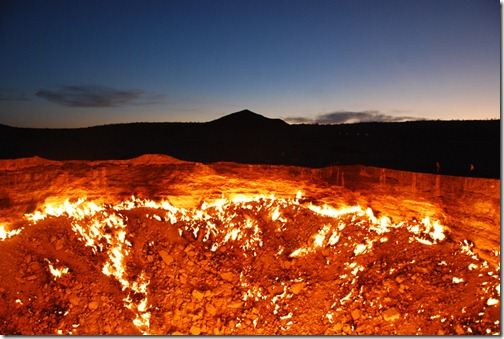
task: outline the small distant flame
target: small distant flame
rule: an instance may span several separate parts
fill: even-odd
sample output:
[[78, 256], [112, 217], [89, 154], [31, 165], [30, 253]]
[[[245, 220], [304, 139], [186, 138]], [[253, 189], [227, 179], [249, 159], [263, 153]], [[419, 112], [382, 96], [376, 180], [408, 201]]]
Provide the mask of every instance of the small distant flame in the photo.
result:
[[495, 305], [499, 303], [499, 300], [498, 299], [490, 298], [487, 301], [487, 305], [490, 306]]
[[298, 190], [296, 194], [296, 200], [298, 200], [302, 198], [302, 194], [301, 190]]
[[463, 278], [461, 278], [453, 277], [452, 280], [453, 283], [460, 283], [464, 281]]
[[[69, 272], [69, 268], [68, 267], [60, 268], [55, 268], [50, 260], [46, 258], [45, 261], [47, 261], [50, 272], [54, 277], [54, 279], [59, 278], [64, 274], [66, 274]], [[57, 263], [60, 263], [58, 262], [60, 261], [56, 260]]]

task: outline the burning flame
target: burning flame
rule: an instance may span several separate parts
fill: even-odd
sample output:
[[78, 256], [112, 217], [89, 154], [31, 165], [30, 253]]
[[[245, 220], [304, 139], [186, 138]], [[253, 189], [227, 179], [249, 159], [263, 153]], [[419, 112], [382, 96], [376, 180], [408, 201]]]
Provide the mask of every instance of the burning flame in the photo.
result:
[[[68, 267], [60, 268], [55, 268], [50, 260], [46, 258], [45, 261], [47, 261], [50, 272], [54, 277], [54, 280], [56, 280], [56, 278], [60, 278], [63, 274], [67, 274], [69, 272], [69, 268]], [[56, 263], [59, 263], [58, 259], [57, 261], [56, 259]]]
[[1, 225], [0, 226], [0, 240], [4, 241], [5, 240], [19, 234], [22, 230], [23, 229], [18, 229], [10, 231], [6, 231], [6, 228], [9, 228], [5, 225], [7, 224], [3, 224]]

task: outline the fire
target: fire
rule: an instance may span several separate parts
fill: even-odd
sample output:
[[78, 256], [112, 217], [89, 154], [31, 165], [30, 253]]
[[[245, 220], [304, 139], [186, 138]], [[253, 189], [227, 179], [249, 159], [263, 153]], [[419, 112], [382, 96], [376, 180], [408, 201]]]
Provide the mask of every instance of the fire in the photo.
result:
[[[211, 251], [215, 252], [220, 247], [229, 243], [235, 244], [241, 248], [245, 257], [250, 253], [255, 256], [255, 250], [263, 245], [262, 232], [256, 220], [243, 215], [244, 211], [251, 211], [257, 214], [262, 210], [267, 209], [272, 221], [280, 224], [278, 232], [284, 231], [288, 220], [282, 217], [281, 209], [306, 207], [300, 202], [302, 192], [298, 191], [294, 199], [276, 198], [273, 194], [269, 196], [261, 195], [254, 196], [236, 195], [230, 199], [223, 198], [208, 202], [203, 202], [200, 209], [190, 210], [175, 207], [167, 201], [158, 202], [134, 197], [113, 206], [100, 205], [82, 198], [72, 203], [67, 200], [58, 206], [48, 204], [31, 214], [26, 214], [25, 218], [34, 224], [49, 217], [68, 217], [72, 222], [72, 229], [85, 245], [91, 247], [94, 253], [106, 251], [108, 258], [102, 269], [103, 274], [112, 276], [121, 283], [122, 289], [143, 294], [144, 298], [135, 304], [129, 296], [124, 299], [125, 307], [132, 309], [136, 315], [133, 323], [144, 333], [148, 333], [150, 315], [148, 305], [147, 288], [149, 281], [144, 271], [136, 281], [128, 281], [126, 261], [132, 246], [127, 237], [127, 218], [120, 212], [142, 207], [156, 210], [149, 217], [161, 221], [168, 221], [173, 224], [183, 220], [184, 225], [178, 234], [189, 233], [196, 239], [200, 237], [203, 242], [211, 242]], [[293, 251], [289, 257], [302, 257], [314, 252], [318, 248], [336, 245], [340, 239], [340, 233], [347, 225], [346, 219], [366, 218], [367, 227], [376, 234], [381, 235], [403, 224], [392, 224], [389, 218], [376, 219], [371, 209], [364, 210], [359, 206], [350, 206], [337, 209], [327, 205], [317, 206], [310, 203], [306, 208], [317, 214], [335, 221], [324, 224], [314, 236], [311, 244]], [[430, 235], [434, 241], [444, 239], [443, 228], [437, 221], [432, 225], [428, 218], [410, 228], [416, 234], [423, 228], [423, 233]], [[371, 249], [375, 241], [387, 241], [383, 236], [355, 245], [355, 255], [362, 254]], [[277, 300], [290, 298], [294, 295], [288, 292], [284, 284], [284, 292], [274, 297], [271, 302], [274, 307], [273, 313], [277, 314], [279, 310]], [[258, 289], [252, 288], [243, 296], [245, 301], [249, 298], [255, 299], [264, 297]], [[69, 271], [56, 269], [49, 263], [50, 271], [56, 278]], [[356, 267], [355, 263], [349, 265], [350, 273], [355, 276], [362, 267]], [[290, 316], [282, 314], [282, 319], [292, 318], [292, 312]], [[288, 328], [293, 321], [289, 321], [284, 328]]]
[[136, 304], [133, 302], [129, 295], [123, 300], [125, 303], [125, 307], [132, 309], [135, 313], [135, 318], [132, 323], [144, 334], [149, 334], [150, 313], [148, 311], [148, 306], [147, 289], [149, 282], [145, 276], [143, 271], [139, 279], [140, 283], [137, 281], [132, 285], [132, 289], [134, 292], [143, 294], [145, 297], [141, 301]]
[[490, 306], [495, 305], [499, 303], [499, 300], [498, 299], [490, 298], [487, 301], [487, 305]]
[[[133, 197], [117, 204], [101, 204], [81, 198], [73, 202], [66, 200], [59, 204], [49, 203], [23, 217], [33, 225], [48, 218], [68, 218], [72, 230], [80, 241], [92, 250], [94, 254], [103, 253], [107, 256], [100, 272], [117, 280], [126, 296], [123, 300], [124, 306], [134, 312], [133, 324], [144, 334], [150, 334], [151, 309], [155, 306], [149, 300], [150, 273], [144, 270], [132, 278], [129, 274], [128, 262], [131, 258], [133, 247], [127, 211], [143, 208], [147, 209], [146, 218], [177, 226], [179, 235], [201, 242], [214, 254], [223, 246], [239, 249], [244, 258], [255, 257], [264, 244], [264, 219], [279, 237], [286, 233], [294, 212], [311, 213], [319, 217], [321, 224], [306, 242], [292, 248], [280, 246], [276, 252], [276, 258], [283, 253], [292, 259], [306, 257], [322, 250], [340, 251], [347, 248], [353, 257], [343, 264], [339, 277], [345, 286], [344, 294], [334, 296], [334, 302], [325, 315], [331, 325], [350, 301], [363, 300], [363, 287], [358, 284], [359, 274], [367, 268], [357, 260], [388, 241], [392, 231], [400, 229], [408, 231], [410, 242], [415, 241], [428, 247], [443, 243], [446, 239], [446, 228], [437, 220], [431, 221], [428, 216], [419, 221], [413, 220], [395, 222], [387, 216], [377, 218], [372, 209], [359, 206], [345, 206], [337, 208], [325, 204], [317, 205], [301, 201], [302, 194], [299, 190], [294, 198], [280, 198], [273, 195], [237, 195], [202, 202], [199, 208], [187, 209], [174, 206], [167, 200], [157, 201]], [[253, 283], [246, 274], [240, 272], [240, 286], [244, 288], [240, 303], [255, 301], [267, 302], [273, 314], [281, 324], [281, 330], [286, 331], [296, 324], [297, 313], [288, 309], [290, 300], [302, 289], [311, 285], [301, 277], [287, 283], [278, 278], [277, 289], [273, 295]], [[469, 271], [489, 267], [472, 252], [472, 245], [466, 241], [459, 244], [459, 252], [474, 260], [466, 267]], [[69, 272], [68, 268], [46, 259], [50, 272], [56, 279]], [[0, 238], [4, 240], [20, 233], [22, 229], [7, 231], [0, 225]], [[451, 284], [467, 283], [462, 277], [450, 276]], [[491, 296], [486, 302], [486, 306], [494, 306], [500, 302]], [[369, 301], [371, 307], [375, 304], [382, 309], [382, 300]], [[345, 233], [347, 227], [353, 227], [352, 233]], [[441, 316], [435, 313], [429, 319], [437, 319]], [[387, 268], [390, 276], [396, 268]], [[332, 260], [328, 258], [325, 262], [329, 266]], [[442, 261], [437, 265], [446, 266], [446, 262]], [[496, 289], [500, 296], [500, 283]], [[392, 311], [390, 318], [397, 317]], [[230, 304], [231, 309], [239, 304]], [[253, 324], [257, 327], [257, 318]], [[414, 260], [408, 264], [415, 264]], [[241, 326], [238, 320], [237, 327]]]
[[[55, 268], [50, 260], [46, 258], [45, 261], [48, 262], [48, 266], [51, 274], [53, 275], [55, 280], [57, 279], [55, 278], [60, 278], [63, 274], [67, 274], [69, 272], [69, 268], [67, 267], [59, 268]], [[59, 264], [58, 260], [55, 262]]]
[[5, 240], [21, 233], [22, 229], [23, 228], [10, 231], [6, 231], [6, 227], [7, 228], [9, 227], [5, 225], [7, 224], [0, 224], [0, 240]]
[[[25, 215], [26, 219], [34, 223], [47, 218], [65, 216], [72, 220], [72, 229], [87, 246], [91, 247], [94, 253], [100, 252], [107, 248], [108, 260], [102, 268], [102, 272], [117, 279], [120, 283], [123, 290], [131, 290], [135, 293], [141, 293], [146, 296], [137, 306], [125, 297], [125, 307], [137, 310], [134, 324], [146, 334], [145, 328], [149, 328], [149, 320], [150, 316], [146, 309], [147, 299], [147, 287], [149, 283], [144, 273], [135, 281], [129, 281], [126, 276], [125, 258], [129, 255], [129, 249], [132, 245], [126, 238], [127, 234], [125, 230], [127, 219], [117, 212], [134, 208], [140, 204], [152, 206], [152, 201], [138, 201], [133, 196], [131, 201], [123, 202], [109, 210], [104, 206], [99, 206], [93, 202], [89, 202], [84, 198], [78, 199], [76, 203], [71, 203], [67, 200], [60, 206], [46, 205], [42, 211], [38, 210], [31, 214]], [[68, 272], [68, 268], [61, 270], [56, 269], [49, 263], [50, 272], [56, 277]]]
[[65, 200], [60, 206], [54, 207], [50, 204], [46, 204], [42, 212], [38, 210], [31, 214], [26, 214], [25, 216], [29, 221], [36, 222], [44, 219], [49, 216], [53, 216], [58, 217], [64, 215], [77, 220], [82, 220], [86, 217], [93, 216], [98, 212], [102, 211], [104, 209], [93, 202], [88, 202], [87, 201], [85, 205], [86, 198], [80, 198], [74, 203], [70, 203], [69, 200]]

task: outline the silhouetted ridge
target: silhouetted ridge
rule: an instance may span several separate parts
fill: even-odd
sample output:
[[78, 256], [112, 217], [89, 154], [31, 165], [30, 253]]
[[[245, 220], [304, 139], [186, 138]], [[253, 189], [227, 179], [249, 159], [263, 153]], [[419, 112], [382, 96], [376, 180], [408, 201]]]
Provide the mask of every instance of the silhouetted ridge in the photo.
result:
[[288, 126], [287, 123], [280, 119], [274, 119], [268, 118], [256, 113], [246, 109], [241, 111], [230, 114], [209, 122], [209, 124], [216, 126], [239, 128], [241, 127], [256, 128], [264, 128], [273, 127]]
[[290, 125], [279, 119], [271, 119], [246, 109], [206, 123], [142, 123], [118, 124], [81, 128], [57, 129], [12, 127], [0, 124], [0, 159], [13, 159], [37, 156], [52, 160], [116, 160], [136, 158], [144, 154], [163, 154], [185, 161], [209, 163], [221, 161], [255, 164], [277, 164], [308, 167], [324, 167], [334, 165], [351, 165], [356, 164], [407, 171], [478, 177], [500, 178], [500, 120], [478, 121], [423, 121], [388, 123], [377, 122], [333, 125]]

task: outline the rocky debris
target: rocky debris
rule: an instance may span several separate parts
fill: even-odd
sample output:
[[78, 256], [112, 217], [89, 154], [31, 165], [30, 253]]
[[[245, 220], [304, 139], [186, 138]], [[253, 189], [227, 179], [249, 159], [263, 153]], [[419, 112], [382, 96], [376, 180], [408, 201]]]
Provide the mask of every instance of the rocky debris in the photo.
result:
[[[355, 257], [355, 244], [365, 243], [369, 233], [365, 226], [343, 229], [341, 235], [346, 241], [325, 248], [325, 254], [316, 252], [300, 258], [288, 258], [289, 250], [278, 256], [278, 246], [288, 246], [276, 233], [263, 239], [267, 246], [257, 249], [259, 255], [250, 257], [229, 247], [224, 251], [208, 251], [199, 239], [188, 245], [162, 237], [163, 229], [157, 229], [146, 220], [146, 211], [122, 211], [132, 225], [138, 217], [144, 226], [131, 231], [131, 239], [146, 244], [140, 247], [130, 246], [131, 253], [127, 258], [127, 276], [136, 280], [142, 271], [150, 281], [146, 294], [123, 290], [114, 278], [103, 275], [100, 264], [85, 266], [86, 260], [105, 260], [98, 253], [86, 259], [78, 255], [79, 243], [68, 238], [63, 240], [74, 247], [65, 248], [66, 257], [57, 255], [62, 252], [50, 247], [42, 254], [22, 241], [21, 250], [31, 252], [30, 256], [19, 256], [19, 271], [26, 296], [8, 300], [6, 305], [14, 305], [16, 319], [25, 314], [32, 316], [1, 325], [3, 333], [57, 334], [61, 330], [61, 334], [138, 334], [142, 332], [198, 335], [203, 334], [451, 334], [486, 333], [487, 329], [498, 332], [499, 307], [490, 307], [484, 303], [493, 292], [485, 288], [497, 270], [460, 253], [456, 243], [450, 242], [433, 247], [409, 241], [410, 234], [403, 228], [387, 234], [389, 241], [373, 243], [373, 251]], [[129, 298], [138, 304], [147, 295], [150, 326], [135, 326], [133, 322], [140, 314], [136, 306], [127, 308], [123, 300]], [[72, 273], [87, 267], [88, 273], [82, 275], [64, 274], [60, 277], [52, 276], [43, 255], [58, 267], [69, 267]], [[157, 252], [162, 260], [150, 262], [141, 260], [136, 253], [147, 256]], [[309, 240], [316, 230], [305, 227], [297, 233]], [[453, 276], [471, 284], [454, 283]], [[284, 218], [299, 212], [285, 210]], [[29, 296], [36, 291], [41, 295], [30, 301]], [[54, 311], [45, 314], [46, 305], [52, 305]], [[468, 269], [469, 262], [478, 264], [477, 268]], [[8, 295], [10, 289], [2, 288], [3, 296]], [[469, 323], [467, 319], [479, 319], [479, 323]], [[408, 244], [408, 251], [404, 251], [404, 243]], [[287, 270], [285, 262], [291, 263]]]

